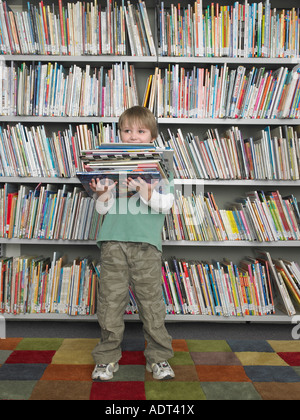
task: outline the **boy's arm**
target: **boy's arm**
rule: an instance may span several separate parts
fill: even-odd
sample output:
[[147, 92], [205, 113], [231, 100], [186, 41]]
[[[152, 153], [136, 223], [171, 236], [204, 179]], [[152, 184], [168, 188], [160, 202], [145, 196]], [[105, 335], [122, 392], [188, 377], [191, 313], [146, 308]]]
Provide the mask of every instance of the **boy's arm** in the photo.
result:
[[164, 194], [160, 194], [157, 190], [153, 190], [151, 197], [148, 201], [140, 195], [140, 197], [141, 201], [145, 204], [149, 206], [154, 210], [159, 213], [168, 213], [172, 206], [173, 206], [174, 200], [174, 196], [172, 193]]
[[110, 210], [114, 203], [114, 198], [112, 194], [111, 196], [108, 200], [104, 201], [103, 202], [102, 196], [99, 196], [96, 202], [95, 208], [98, 213], [103, 215], [107, 213]]
[[170, 175], [169, 179], [167, 184], [162, 185], [164, 193], [159, 193], [156, 188], [159, 186], [159, 181], [149, 184], [145, 181], [139, 177], [135, 180], [128, 178], [127, 183], [129, 189], [138, 191], [140, 196], [141, 201], [145, 204], [149, 206], [154, 210], [159, 213], [168, 213], [172, 206], [174, 202], [174, 193], [173, 195], [174, 188], [174, 184], [173, 175]]

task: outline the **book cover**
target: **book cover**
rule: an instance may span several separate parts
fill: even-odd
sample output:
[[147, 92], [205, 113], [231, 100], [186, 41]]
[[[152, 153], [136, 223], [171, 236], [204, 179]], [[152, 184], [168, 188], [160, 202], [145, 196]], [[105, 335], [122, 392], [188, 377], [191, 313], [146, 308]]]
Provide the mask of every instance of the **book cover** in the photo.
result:
[[128, 191], [126, 186], [122, 185], [123, 182], [125, 182], [127, 177], [131, 177], [132, 179], [136, 179], [140, 177], [144, 180], [149, 183], [153, 182], [157, 180], [160, 181], [161, 179], [161, 175], [159, 171], [139, 171], [131, 170], [129, 171], [118, 171], [114, 172], [110, 171], [104, 171], [82, 172], [77, 172], [76, 175], [80, 181], [86, 191], [90, 197], [94, 197], [94, 193], [90, 186], [91, 180], [99, 178], [100, 182], [104, 184], [106, 179], [110, 179], [109, 184], [117, 182], [116, 189], [116, 197], [122, 196], [122, 197], [127, 195], [129, 197], [136, 193], [136, 191]]

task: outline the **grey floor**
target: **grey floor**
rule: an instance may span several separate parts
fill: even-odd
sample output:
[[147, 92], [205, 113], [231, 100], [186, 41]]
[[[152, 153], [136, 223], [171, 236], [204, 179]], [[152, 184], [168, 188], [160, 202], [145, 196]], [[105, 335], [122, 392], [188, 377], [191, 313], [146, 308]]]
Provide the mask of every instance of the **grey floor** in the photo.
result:
[[[169, 321], [166, 325], [169, 332], [173, 339], [200, 339], [209, 340], [240, 339], [247, 340], [292, 340], [292, 330], [295, 325], [291, 324], [249, 323], [213, 323], [181, 322], [175, 323]], [[53, 337], [76, 338], [99, 338], [99, 327], [97, 322], [64, 322], [36, 321], [32, 322], [22, 321], [8, 321], [6, 324], [6, 337]], [[136, 340], [143, 339], [142, 326], [140, 322], [126, 322], [124, 340]]]

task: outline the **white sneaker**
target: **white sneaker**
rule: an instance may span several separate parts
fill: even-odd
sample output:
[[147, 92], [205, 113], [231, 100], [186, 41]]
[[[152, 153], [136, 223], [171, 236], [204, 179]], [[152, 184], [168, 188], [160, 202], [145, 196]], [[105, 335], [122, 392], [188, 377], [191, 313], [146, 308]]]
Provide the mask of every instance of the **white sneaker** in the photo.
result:
[[119, 370], [119, 364], [117, 363], [111, 363], [107, 364], [97, 364], [94, 369], [92, 375], [92, 379], [95, 380], [103, 380], [103, 381], [112, 379], [113, 378], [113, 374]]
[[153, 378], [156, 379], [160, 380], [171, 379], [175, 377], [174, 371], [173, 370], [167, 361], [162, 361], [164, 362], [155, 363], [151, 364], [147, 363], [146, 368], [147, 371], [153, 373]]

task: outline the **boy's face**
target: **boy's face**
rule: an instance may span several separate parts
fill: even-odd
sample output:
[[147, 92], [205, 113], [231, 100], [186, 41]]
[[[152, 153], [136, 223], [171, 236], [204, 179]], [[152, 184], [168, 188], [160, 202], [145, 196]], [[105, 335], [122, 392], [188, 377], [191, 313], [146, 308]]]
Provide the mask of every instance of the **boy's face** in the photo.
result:
[[136, 123], [129, 123], [125, 120], [124, 123], [121, 129], [120, 128], [120, 133], [121, 141], [124, 143], [150, 143], [154, 141], [156, 139], [152, 138], [151, 131], [147, 128], [140, 124]]

